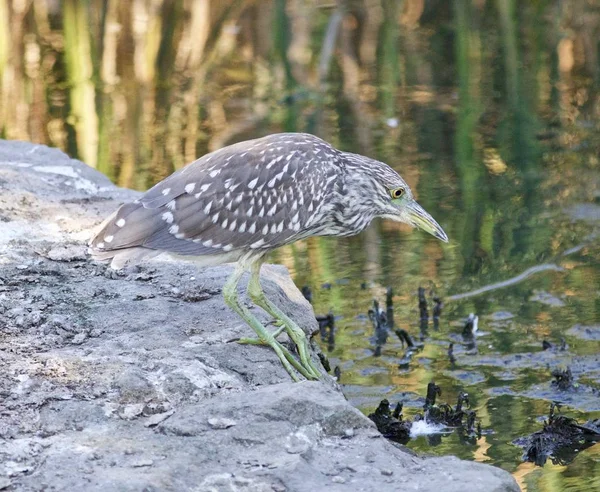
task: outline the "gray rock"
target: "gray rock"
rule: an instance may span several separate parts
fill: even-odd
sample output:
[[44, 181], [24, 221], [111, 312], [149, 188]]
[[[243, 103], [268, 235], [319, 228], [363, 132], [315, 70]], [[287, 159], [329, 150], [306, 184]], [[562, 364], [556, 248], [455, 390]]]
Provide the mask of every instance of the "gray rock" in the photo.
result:
[[46, 254], [47, 258], [54, 261], [67, 261], [86, 260], [86, 247], [83, 245], [61, 245], [51, 248]]
[[151, 415], [145, 422], [144, 425], [148, 427], [152, 427], [157, 425], [165, 420], [172, 415], [173, 415], [174, 411], [175, 410], [170, 410], [168, 411], [163, 413]]
[[237, 424], [238, 423], [234, 420], [225, 418], [209, 418], [208, 421], [209, 426], [214, 429], [226, 429], [233, 426]]
[[[0, 450], [0, 487], [24, 491], [47, 489], [70, 491], [224, 491], [400, 490], [408, 486], [421, 491], [519, 490], [512, 476], [500, 469], [451, 457], [420, 458], [380, 437], [370, 420], [350, 405], [330, 377], [321, 382], [292, 383], [273, 352], [263, 347], [230, 343], [232, 339], [253, 334], [224, 304], [219, 293], [232, 268], [225, 266], [198, 271], [192, 264], [162, 258], [117, 273], [84, 258], [85, 243], [96, 226], [121, 203], [135, 198], [139, 193], [114, 187], [103, 175], [54, 149], [26, 143], [0, 141], [0, 256], [0, 366], [4, 375], [0, 382]], [[262, 274], [266, 292], [310, 334], [318, 329], [313, 312], [281, 266], [267, 266]], [[269, 319], [257, 309], [256, 314], [266, 323]]]
[[285, 445], [286, 451], [291, 454], [301, 454], [306, 452], [313, 446], [311, 440], [305, 433], [301, 431], [297, 431], [287, 436], [287, 441]]

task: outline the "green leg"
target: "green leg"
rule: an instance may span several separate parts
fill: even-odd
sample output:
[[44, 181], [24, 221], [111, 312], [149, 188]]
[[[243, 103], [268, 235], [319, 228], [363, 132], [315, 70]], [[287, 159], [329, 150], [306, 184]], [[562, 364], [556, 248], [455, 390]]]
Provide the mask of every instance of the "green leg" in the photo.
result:
[[289, 351], [278, 342], [275, 339], [272, 334], [267, 331], [257, 318], [253, 316], [246, 307], [239, 303], [237, 289], [240, 280], [244, 272], [244, 268], [238, 266], [223, 287], [223, 294], [226, 303], [252, 327], [257, 334], [261, 342], [273, 348], [283, 365], [294, 381], [300, 381], [292, 365], [306, 378], [310, 379], [312, 376], [302, 365], [298, 363]]
[[277, 320], [281, 321], [288, 335], [297, 346], [300, 362], [313, 379], [318, 379], [322, 376], [319, 371], [313, 363], [310, 357], [309, 345], [306, 335], [302, 329], [266, 297], [261, 287], [259, 274], [262, 263], [257, 261], [252, 266], [250, 279], [248, 285], [248, 294], [253, 301], [271, 315]]
[[[241, 344], [261, 345], [265, 345], [264, 341], [258, 338], [241, 338], [236, 341]], [[285, 330], [285, 326], [280, 326], [280, 327], [275, 330], [275, 331], [271, 333], [272, 337], [275, 339]]]

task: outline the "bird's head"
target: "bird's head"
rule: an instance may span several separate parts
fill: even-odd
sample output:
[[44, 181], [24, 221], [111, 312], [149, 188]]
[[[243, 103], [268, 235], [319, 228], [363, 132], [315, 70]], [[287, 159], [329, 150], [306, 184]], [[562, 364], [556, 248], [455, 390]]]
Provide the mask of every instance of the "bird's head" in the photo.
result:
[[[356, 155], [350, 154], [349, 159], [356, 168], [357, 172], [361, 174], [363, 184], [361, 193], [365, 199], [369, 201], [376, 210], [376, 215], [383, 218], [405, 223], [423, 230], [443, 241], [448, 243], [448, 237], [442, 228], [429, 213], [424, 210], [413, 197], [411, 189], [401, 176], [389, 166], [381, 162]], [[360, 157], [360, 161], [356, 158]]]
[[381, 217], [405, 223], [423, 230], [443, 241], [448, 243], [448, 238], [445, 232], [432, 216], [413, 198], [410, 187], [399, 176], [394, 182], [382, 183], [384, 190], [380, 190], [379, 195], [379, 203], [382, 209]]

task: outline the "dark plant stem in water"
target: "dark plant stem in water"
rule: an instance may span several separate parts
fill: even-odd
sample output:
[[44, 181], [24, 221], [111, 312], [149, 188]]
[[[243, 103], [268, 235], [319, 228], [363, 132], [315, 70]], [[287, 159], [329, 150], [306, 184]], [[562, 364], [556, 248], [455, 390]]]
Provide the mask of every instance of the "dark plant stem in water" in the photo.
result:
[[424, 408], [427, 412], [427, 410], [435, 405], [436, 397], [442, 395], [441, 388], [432, 381], [428, 384], [427, 389], [426, 399], [425, 403]]
[[454, 348], [454, 343], [451, 342], [449, 345], [447, 355], [448, 353], [449, 360], [452, 366], [453, 364], [453, 367], [456, 362], [456, 358], [453, 352]]
[[584, 424], [579, 424], [576, 420], [560, 414], [560, 405], [556, 403], [551, 403], [548, 419], [545, 423], [543, 429], [528, 436], [517, 439], [514, 443], [524, 448], [523, 460], [535, 463], [538, 466], [543, 466], [549, 457], [554, 464], [565, 465], [571, 463], [579, 452], [593, 445], [600, 440], [600, 419], [593, 421], [589, 421]]
[[420, 320], [428, 322], [429, 317], [427, 301], [425, 295], [425, 290], [423, 287], [419, 287], [418, 290], [419, 309], [420, 315]]
[[391, 287], [388, 287], [386, 293], [386, 313], [388, 328], [393, 329], [394, 327], [394, 320], [393, 297], [393, 291]]
[[442, 300], [438, 297], [433, 297], [434, 306], [433, 309], [433, 326], [435, 331], [439, 330], [439, 322], [443, 305], [443, 304]]
[[328, 351], [332, 351], [335, 347], [335, 316], [331, 312], [326, 315], [317, 315], [316, 318], [319, 324], [319, 328], [320, 334], [322, 340], [327, 342], [328, 347]]

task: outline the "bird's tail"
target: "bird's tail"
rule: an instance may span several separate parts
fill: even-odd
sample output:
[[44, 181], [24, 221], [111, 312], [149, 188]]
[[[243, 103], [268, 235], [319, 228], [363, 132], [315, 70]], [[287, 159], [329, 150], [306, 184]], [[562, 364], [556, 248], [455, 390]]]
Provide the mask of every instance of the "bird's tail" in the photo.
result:
[[160, 252], [143, 246], [144, 241], [153, 234], [155, 230], [161, 226], [161, 220], [154, 210], [145, 209], [141, 204], [135, 202], [122, 205], [115, 213], [110, 216], [99, 226], [99, 230], [88, 244], [88, 251], [94, 260], [101, 261], [111, 260], [111, 268], [116, 269], [122, 268], [130, 261], [158, 255]]

